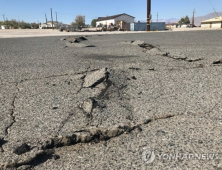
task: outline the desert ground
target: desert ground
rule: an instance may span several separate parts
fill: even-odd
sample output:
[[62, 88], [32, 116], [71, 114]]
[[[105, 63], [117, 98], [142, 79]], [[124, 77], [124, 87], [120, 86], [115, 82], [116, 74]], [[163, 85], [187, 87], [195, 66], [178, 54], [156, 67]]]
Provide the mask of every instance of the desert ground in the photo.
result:
[[[132, 34], [139, 33], [147, 33], [144, 31], [119, 31], [95, 32], [64, 32], [66, 31], [60, 32], [60, 31], [56, 29], [52, 30], [48, 29], [10, 29], [0, 29], [0, 38], [16, 38], [35, 37], [56, 36], [61, 36], [80, 35], [95, 35], [120, 34], [127, 34], [134, 33]], [[169, 30], [165, 31], [158, 31], [160, 32], [170, 32], [172, 31], [176, 32], [181, 31], [179, 32], [192, 31], [197, 31], [216, 30], [220, 30], [222, 29], [211, 28], [207, 28], [196, 27], [192, 28], [172, 28]], [[87, 30], [94, 31], [99, 30], [96, 28], [87, 28], [82, 30]], [[157, 31], [152, 31], [149, 33], [154, 33], [159, 32]]]
[[51, 170], [66, 169], [165, 169], [222, 169], [222, 115], [222, 89], [222, 50], [222, 30], [208, 30], [126, 33], [118, 32], [114, 34], [110, 32], [94, 33], [70, 33], [48, 30], [44, 32], [7, 32], [11, 30], [0, 30], [0, 155], [0, 169], [16, 169], [21, 170], [32, 169], [36, 170], [47, 169]]

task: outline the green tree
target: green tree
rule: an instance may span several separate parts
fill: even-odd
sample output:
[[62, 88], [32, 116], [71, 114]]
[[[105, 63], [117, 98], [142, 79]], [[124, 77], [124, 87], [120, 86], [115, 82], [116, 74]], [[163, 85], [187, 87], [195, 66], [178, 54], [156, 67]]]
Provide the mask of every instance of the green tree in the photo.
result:
[[81, 15], [77, 15], [79, 16], [76, 16], [75, 21], [76, 22], [71, 24], [73, 25], [78, 25], [78, 27], [83, 26], [85, 26], [85, 17]]
[[190, 20], [188, 16], [184, 17], [186, 18], [181, 18], [181, 20], [179, 22], [180, 25], [184, 24], [188, 25], [186, 24], [190, 24]]
[[14, 29], [17, 29], [18, 27], [18, 22], [14, 19], [10, 20], [12, 21], [7, 20], [3, 22], [3, 25], [8, 25], [10, 27]]
[[19, 27], [22, 29], [31, 29], [31, 25], [30, 24], [23, 21], [19, 23]]
[[93, 19], [91, 23], [92, 28], [93, 27], [96, 27], [96, 19]]
[[34, 29], [38, 29], [39, 28], [39, 24], [38, 24], [34, 22], [35, 23], [31, 23], [31, 27]]

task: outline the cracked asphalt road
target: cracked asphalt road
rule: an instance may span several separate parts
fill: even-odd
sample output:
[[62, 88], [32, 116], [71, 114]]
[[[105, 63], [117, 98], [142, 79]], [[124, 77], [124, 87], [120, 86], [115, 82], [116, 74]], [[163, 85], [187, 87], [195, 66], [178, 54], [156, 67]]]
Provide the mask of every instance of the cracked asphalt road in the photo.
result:
[[[77, 36], [1, 39], [0, 54], [0, 70], [1, 74], [0, 81], [0, 169], [6, 169], [218, 169], [222, 168], [221, 142], [222, 120], [221, 93], [222, 81], [221, 76], [222, 66], [218, 61], [222, 60], [221, 44], [221, 30], [211, 31], [176, 32], [85, 36], [86, 40], [82, 40]], [[168, 156], [178, 154], [172, 158]]]

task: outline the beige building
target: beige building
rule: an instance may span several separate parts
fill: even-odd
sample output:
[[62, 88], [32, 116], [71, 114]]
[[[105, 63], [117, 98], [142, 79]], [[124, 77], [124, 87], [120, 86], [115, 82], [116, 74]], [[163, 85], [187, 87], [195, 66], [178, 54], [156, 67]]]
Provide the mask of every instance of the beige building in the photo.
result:
[[201, 27], [204, 28], [222, 28], [222, 17], [220, 17], [222, 16], [218, 17], [202, 21], [201, 23]]

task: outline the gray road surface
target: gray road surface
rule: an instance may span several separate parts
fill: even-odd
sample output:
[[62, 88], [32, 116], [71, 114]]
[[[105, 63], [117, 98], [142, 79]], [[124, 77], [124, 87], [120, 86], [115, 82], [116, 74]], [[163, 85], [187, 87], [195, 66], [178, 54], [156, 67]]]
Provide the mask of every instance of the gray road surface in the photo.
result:
[[[221, 151], [222, 147], [222, 108], [221, 104], [222, 96], [222, 65], [219, 61], [222, 57], [222, 31], [206, 31], [151, 33], [108, 35], [93, 35], [82, 37], [77, 36], [0, 39], [0, 74], [0, 169], [71, 169], [222, 169]], [[216, 65], [212, 63], [218, 61]]]

